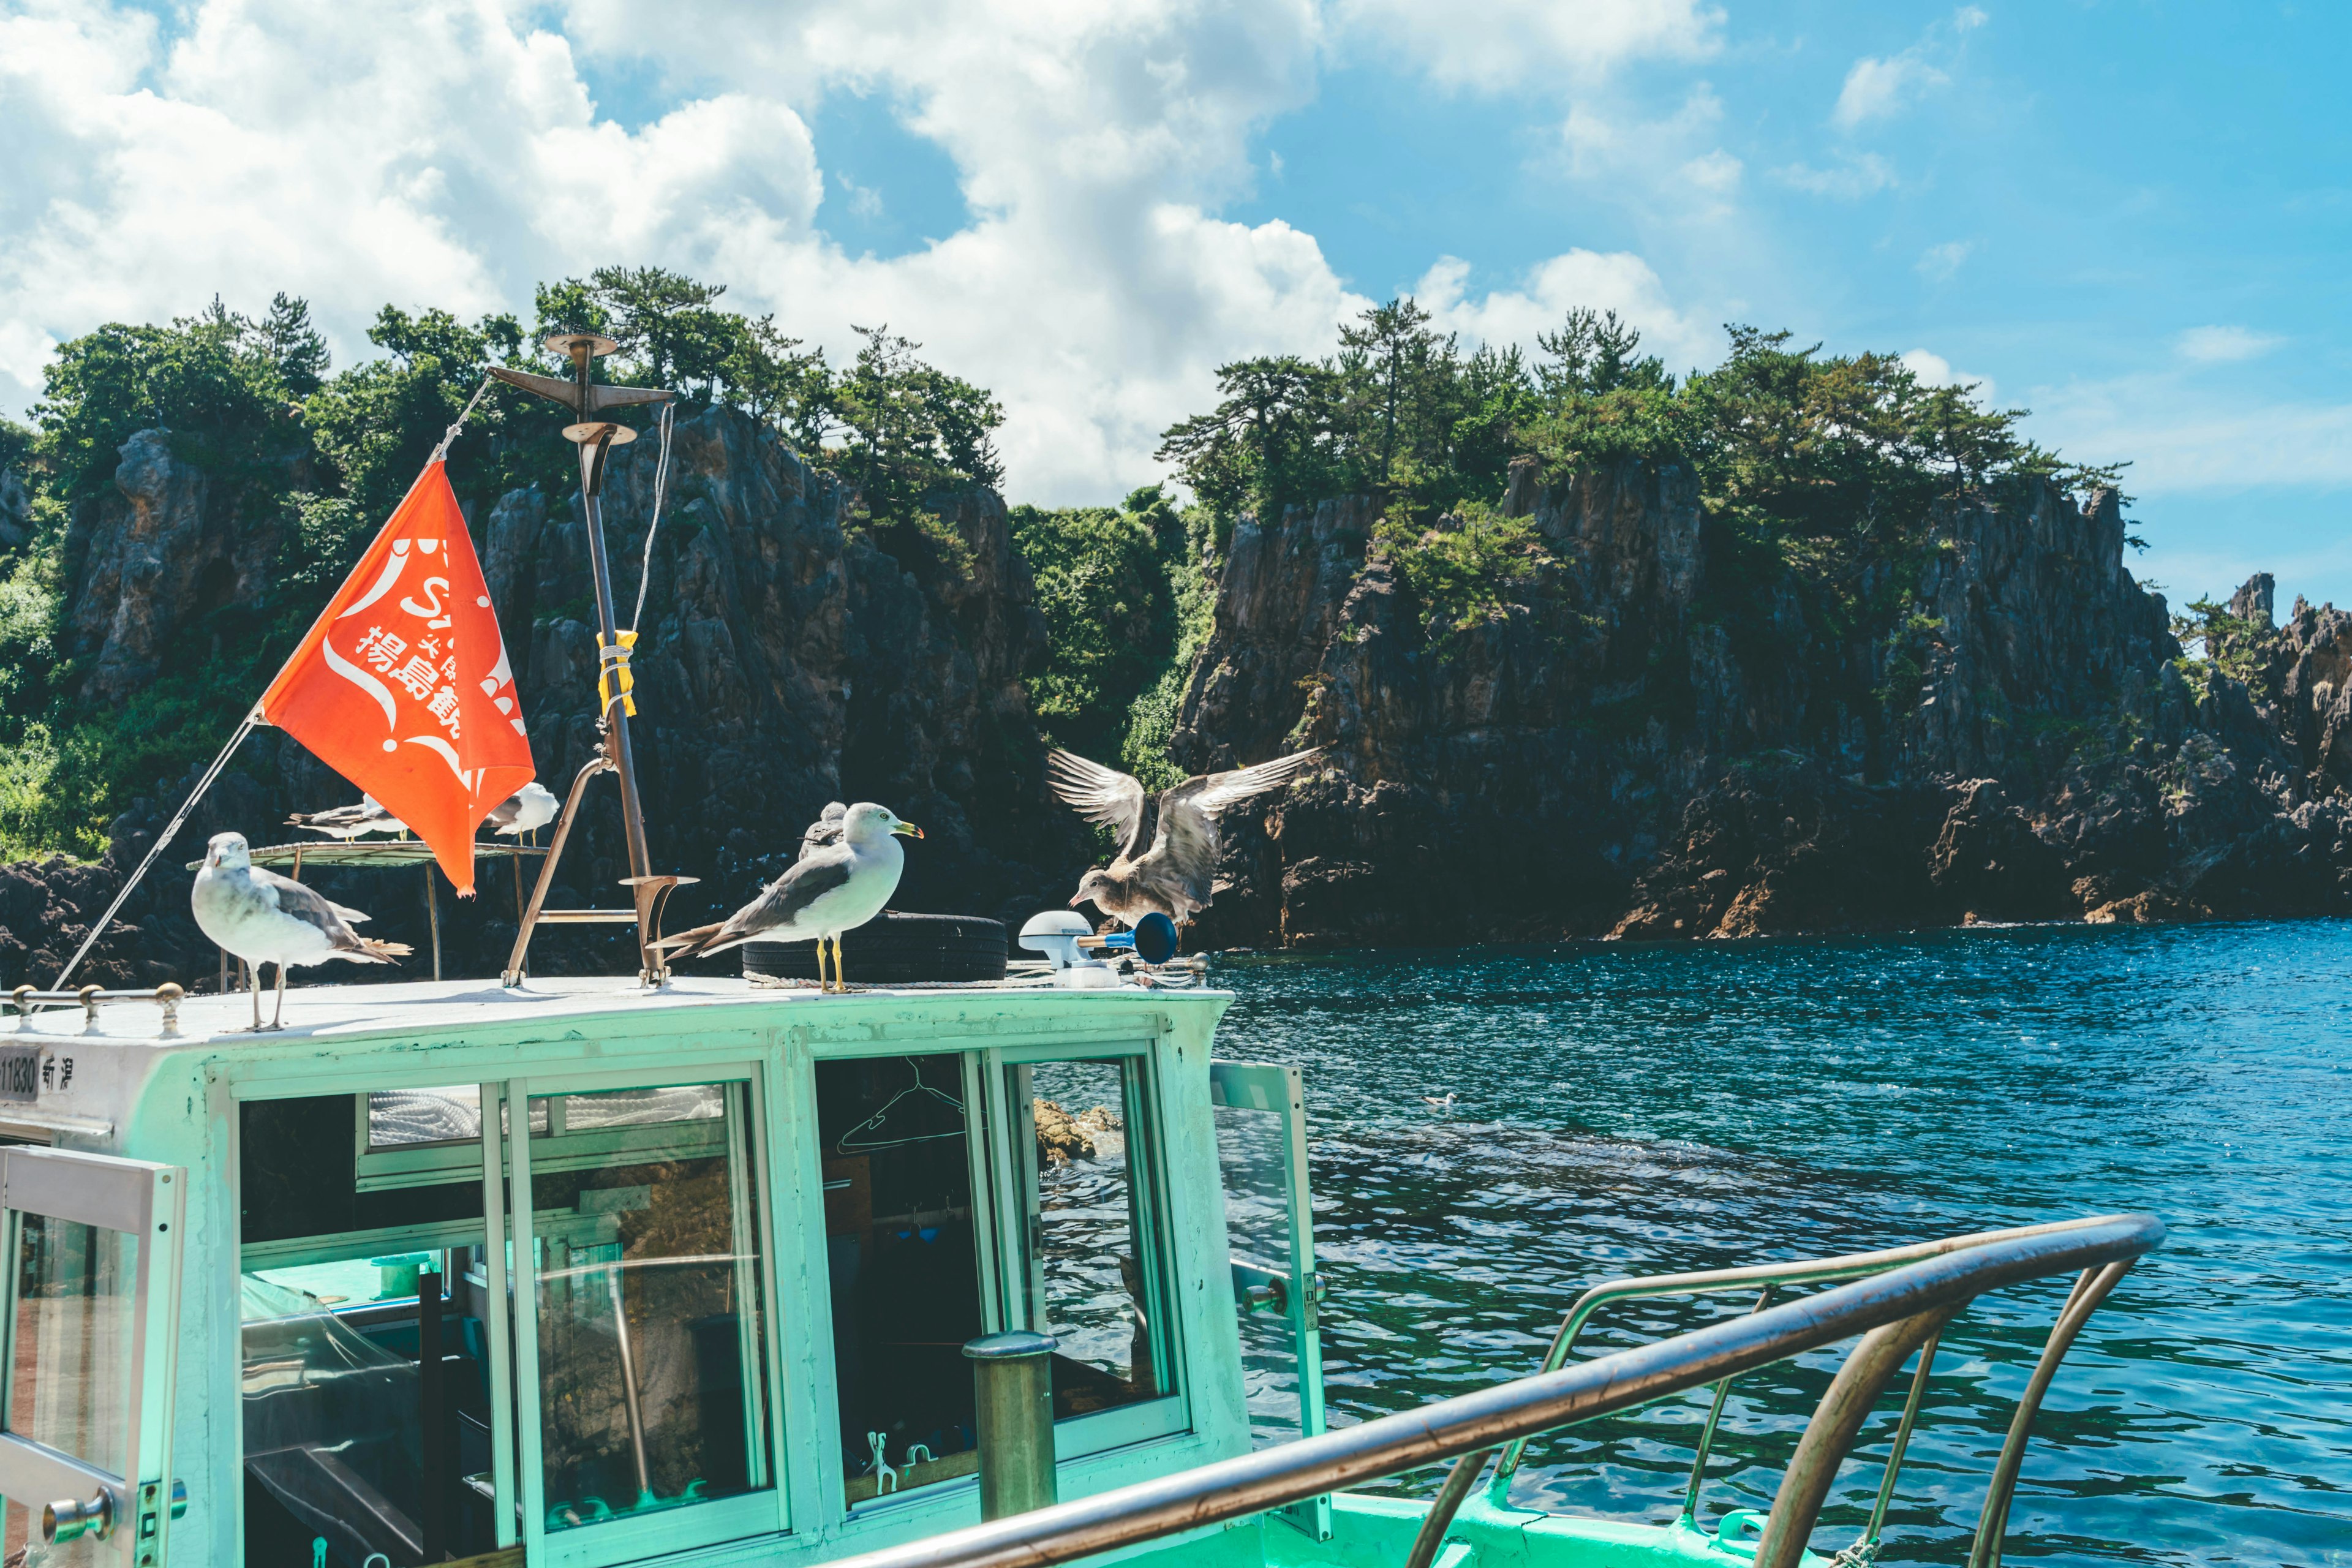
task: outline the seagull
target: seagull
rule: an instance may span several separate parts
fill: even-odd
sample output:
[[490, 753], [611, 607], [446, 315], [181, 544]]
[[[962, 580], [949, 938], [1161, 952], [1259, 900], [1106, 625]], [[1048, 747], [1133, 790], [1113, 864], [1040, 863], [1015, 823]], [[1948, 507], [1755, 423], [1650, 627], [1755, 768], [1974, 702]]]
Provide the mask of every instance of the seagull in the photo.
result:
[[1448, 1090], [1442, 1098], [1424, 1095], [1421, 1097], [1424, 1104], [1444, 1111], [1450, 1111], [1457, 1098], [1454, 1091]]
[[362, 804], [310, 814], [295, 814], [287, 818], [288, 823], [347, 841], [370, 834], [406, 832], [407, 826], [372, 796], [363, 795]]
[[485, 820], [492, 825], [494, 834], [519, 837], [553, 820], [560, 809], [559, 798], [542, 785], [534, 781], [527, 784], [518, 792], [491, 809]]
[[[332, 958], [362, 963], [390, 963], [411, 952], [409, 945], [360, 937], [351, 926], [367, 920], [366, 914], [335, 904], [307, 886], [250, 863], [248, 844], [242, 835], [227, 831], [212, 837], [192, 890], [192, 912], [205, 936], [254, 968], [256, 978], [263, 963], [277, 963], [277, 1008], [269, 1029], [281, 1028], [288, 965], [311, 965]], [[257, 988], [253, 998], [255, 1032], [262, 1030]]]
[[818, 819], [804, 831], [800, 855], [803, 858], [813, 850], [821, 847], [836, 844], [842, 841], [844, 819], [848, 808], [838, 801], [826, 804]]
[[1131, 927], [1149, 912], [1162, 912], [1181, 926], [1209, 903], [1221, 846], [1216, 816], [1233, 805], [1287, 785], [1322, 754], [1318, 747], [1244, 768], [1194, 777], [1159, 794], [1155, 837], [1146, 837], [1153, 814], [1147, 811], [1148, 796], [1139, 780], [1056, 748], [1048, 755], [1048, 783], [1055, 795], [1090, 822], [1108, 826], [1122, 836], [1123, 844], [1108, 867], [1087, 870], [1070, 902], [1071, 908], [1087, 902]]
[[[657, 943], [675, 958], [704, 956], [754, 940], [788, 942], [816, 939], [821, 989], [847, 991], [841, 969], [840, 934], [866, 923], [881, 911], [896, 890], [904, 867], [904, 851], [898, 837], [922, 838], [922, 830], [880, 805], [860, 802], [845, 809], [839, 841], [804, 848], [798, 861], [754, 900], [725, 921], [685, 932]], [[825, 942], [832, 943], [834, 981], [824, 979]]]

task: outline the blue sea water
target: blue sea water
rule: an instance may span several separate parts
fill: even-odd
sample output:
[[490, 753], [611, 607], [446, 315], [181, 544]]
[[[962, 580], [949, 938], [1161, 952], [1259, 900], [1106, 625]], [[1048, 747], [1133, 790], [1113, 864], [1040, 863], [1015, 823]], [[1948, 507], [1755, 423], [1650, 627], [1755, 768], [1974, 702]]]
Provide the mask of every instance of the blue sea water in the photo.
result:
[[[2032, 1436], [2006, 1547], [2011, 1562], [2352, 1563], [2352, 922], [1985, 929], [1868, 940], [1508, 950], [1227, 961], [1218, 977], [1237, 992], [1219, 1055], [1306, 1068], [1320, 1263], [1331, 1284], [1323, 1335], [1333, 1423], [1366, 1418], [1532, 1370], [1568, 1302], [1598, 1279], [1859, 1250], [1981, 1228], [2105, 1212], [2152, 1210], [2171, 1226], [2169, 1241], [2126, 1277], [2063, 1367]], [[1962, 1563], [1994, 1456], [2064, 1286], [2053, 1281], [1983, 1299], [1948, 1330], [1889, 1520], [1882, 1562]], [[1685, 1401], [1555, 1434], [1532, 1448], [1516, 1495], [1556, 1510], [1664, 1521], [1678, 1510], [1702, 1406]], [[1700, 1509], [1763, 1508], [1843, 1347], [1749, 1375], [1734, 1387]], [[1906, 1382], [1898, 1380], [1840, 1477], [1814, 1549], [1844, 1546], [1866, 1517]], [[1595, 1320], [1583, 1344], [1599, 1352], [1748, 1308], [1727, 1299], [1708, 1309], [1646, 1306]], [[1452, 1090], [1450, 1113], [1421, 1101]]]

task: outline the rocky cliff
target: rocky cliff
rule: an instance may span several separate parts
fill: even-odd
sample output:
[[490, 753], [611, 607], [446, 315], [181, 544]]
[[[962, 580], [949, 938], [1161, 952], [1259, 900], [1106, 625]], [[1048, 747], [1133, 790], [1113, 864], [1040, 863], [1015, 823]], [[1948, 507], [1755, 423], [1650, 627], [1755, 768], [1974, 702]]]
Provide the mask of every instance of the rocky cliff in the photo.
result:
[[[633, 728], [656, 863], [703, 879], [672, 900], [672, 930], [733, 908], [788, 863], [802, 827], [828, 799], [879, 799], [925, 827], [898, 900], [898, 907], [1024, 915], [1061, 898], [1087, 846], [1072, 819], [1045, 805], [1038, 742], [1020, 678], [1045, 652], [1027, 567], [1011, 545], [1003, 500], [978, 489], [932, 497], [938, 526], [884, 542], [845, 529], [842, 490], [742, 416], [721, 409], [680, 422], [635, 661], [640, 714]], [[215, 606], [259, 605], [282, 543], [272, 515], [256, 515], [151, 431], [127, 442], [111, 488], [74, 519], [65, 623], [86, 701], [106, 703], [170, 658], [204, 657], [187, 639]], [[562, 794], [594, 746], [593, 637], [584, 531], [572, 497], [510, 492], [471, 519], [522, 689], [541, 778]], [[348, 802], [355, 792], [270, 731], [258, 731], [203, 805], [79, 978], [114, 984], [210, 977], [217, 957], [187, 917], [188, 861], [212, 832], [233, 827], [258, 845], [300, 837], [279, 825], [289, 811]], [[97, 865], [23, 863], [0, 868], [0, 984], [47, 983], [194, 779], [167, 780], [113, 826], [111, 851]], [[630, 616], [652, 507], [654, 442], [615, 452], [604, 515], [621, 616]], [[560, 905], [621, 905], [625, 858], [612, 782], [595, 780], [555, 899]], [[486, 875], [478, 900], [439, 902], [443, 951], [453, 973], [496, 973], [514, 934], [513, 887]], [[425, 945], [422, 879], [403, 872], [311, 876], [335, 898], [374, 913], [372, 933]], [[593, 927], [543, 930], [532, 952], [541, 972], [623, 967], [625, 939]]]
[[2038, 918], [2136, 920], [2335, 911], [2351, 905], [2352, 616], [2299, 605], [2284, 629], [2273, 626], [2266, 577], [2242, 590], [2210, 659], [2184, 659], [2163, 603], [2124, 568], [2125, 524], [2111, 495], [2081, 505], [2040, 481], [1938, 508], [1925, 558], [1871, 566], [1851, 601], [1885, 609], [1841, 626], [1764, 578], [1706, 516], [1687, 470], [1633, 462], [1539, 486], [1531, 462], [1515, 470], [1505, 512], [1532, 521], [1550, 563], [1502, 609], [1458, 637], [1436, 638], [1364, 502], [1335, 501], [1237, 526], [1223, 569], [1215, 628], [1192, 676], [1174, 746], [1179, 761], [1200, 770], [1257, 760], [1302, 742], [1328, 748], [1329, 767], [1231, 841], [1207, 934], [1214, 941], [1316, 945], [1597, 935], [1679, 939]]

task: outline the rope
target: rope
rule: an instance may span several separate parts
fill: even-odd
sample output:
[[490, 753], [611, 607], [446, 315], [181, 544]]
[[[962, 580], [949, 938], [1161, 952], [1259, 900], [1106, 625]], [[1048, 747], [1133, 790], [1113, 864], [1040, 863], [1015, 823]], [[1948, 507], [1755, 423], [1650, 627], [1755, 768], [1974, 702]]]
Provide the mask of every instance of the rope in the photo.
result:
[[448, 449], [478, 403], [494, 384], [494, 378], [486, 375], [454, 422], [446, 427], [444, 437], [432, 454], [429, 462], [437, 463], [446, 461]]
[[649, 587], [651, 561], [655, 538], [661, 518], [666, 490], [666, 479], [670, 461], [675, 405], [673, 401], [664, 401], [658, 414], [659, 452], [655, 484], [654, 504], [644, 551], [640, 587], [631, 622], [632, 641], [639, 626]]
[[263, 719], [258, 704], [251, 710], [191, 794], [162, 832], [101, 918], [91, 926], [84, 941], [59, 974], [52, 989], [62, 990], [76, 969], [90, 951], [163, 850], [168, 846], [194, 806], [223, 771], [234, 751]]

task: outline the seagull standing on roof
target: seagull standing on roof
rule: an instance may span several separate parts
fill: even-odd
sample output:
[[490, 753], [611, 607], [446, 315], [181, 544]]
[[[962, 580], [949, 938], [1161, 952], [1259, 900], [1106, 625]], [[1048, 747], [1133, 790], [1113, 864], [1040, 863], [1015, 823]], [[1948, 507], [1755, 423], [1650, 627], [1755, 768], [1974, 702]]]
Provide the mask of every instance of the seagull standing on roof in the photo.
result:
[[1109, 866], [1087, 871], [1070, 902], [1072, 908], [1087, 901], [1131, 928], [1149, 912], [1163, 913], [1181, 926], [1209, 904], [1221, 847], [1217, 815], [1234, 805], [1287, 785], [1321, 755], [1319, 747], [1244, 768], [1190, 778], [1159, 795], [1155, 811], [1139, 780], [1056, 748], [1048, 755], [1048, 783], [1055, 795], [1090, 822], [1109, 826], [1124, 841]]
[[310, 814], [293, 814], [287, 823], [347, 841], [370, 834], [406, 832], [406, 826], [371, 795], [363, 795], [362, 803]]
[[[670, 951], [673, 959], [709, 955], [754, 940], [786, 942], [816, 940], [821, 989], [846, 991], [841, 965], [840, 933], [866, 924], [882, 910], [898, 887], [905, 864], [900, 837], [922, 838], [922, 831], [877, 804], [861, 802], [845, 808], [837, 842], [804, 847], [798, 861], [751, 901], [725, 921], [667, 939], [657, 945]], [[833, 982], [824, 979], [826, 942], [832, 947]]]
[[[333, 903], [311, 889], [272, 871], [251, 866], [247, 842], [240, 834], [226, 832], [214, 836], [192, 889], [192, 911], [200, 929], [211, 941], [252, 966], [257, 981], [263, 963], [277, 963], [277, 1008], [269, 1029], [281, 1027], [288, 965], [308, 965], [336, 959], [362, 963], [390, 963], [411, 952], [409, 945], [360, 937], [351, 927], [368, 919], [365, 914]], [[253, 998], [255, 1031], [261, 1029], [257, 988]]]

